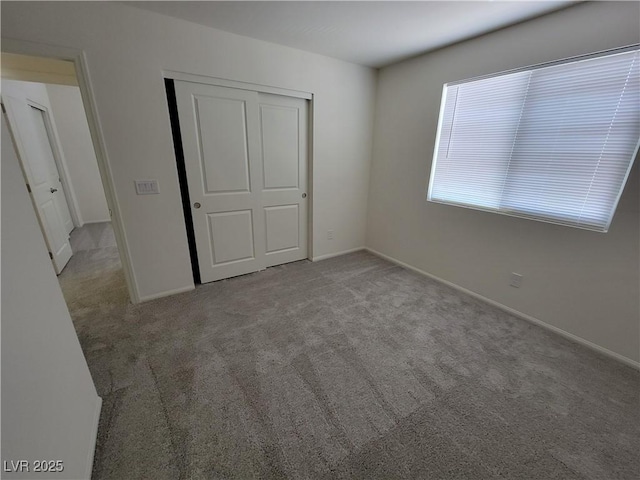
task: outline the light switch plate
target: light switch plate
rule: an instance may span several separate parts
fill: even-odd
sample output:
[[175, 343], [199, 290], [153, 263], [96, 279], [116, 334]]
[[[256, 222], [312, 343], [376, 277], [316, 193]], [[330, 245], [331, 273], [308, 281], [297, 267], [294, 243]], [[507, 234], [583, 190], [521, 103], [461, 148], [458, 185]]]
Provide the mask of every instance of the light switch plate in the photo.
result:
[[159, 194], [159, 188], [157, 180], [135, 180], [136, 194], [140, 195]]

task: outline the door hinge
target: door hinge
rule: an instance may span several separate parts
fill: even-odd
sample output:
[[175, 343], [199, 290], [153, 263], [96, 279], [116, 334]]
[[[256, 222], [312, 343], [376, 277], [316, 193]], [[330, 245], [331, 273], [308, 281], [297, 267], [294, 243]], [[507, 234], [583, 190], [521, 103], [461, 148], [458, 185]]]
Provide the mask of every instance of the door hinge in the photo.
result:
[[30, 185], [28, 184], [26, 184], [27, 189], [30, 194], [32, 192], [31, 189]]
[[53, 256], [52, 252], [48, 252], [50, 259], [53, 260]]
[[1, 106], [2, 112], [5, 113], [6, 113], [6, 109], [4, 103], [2, 103], [0, 104]]

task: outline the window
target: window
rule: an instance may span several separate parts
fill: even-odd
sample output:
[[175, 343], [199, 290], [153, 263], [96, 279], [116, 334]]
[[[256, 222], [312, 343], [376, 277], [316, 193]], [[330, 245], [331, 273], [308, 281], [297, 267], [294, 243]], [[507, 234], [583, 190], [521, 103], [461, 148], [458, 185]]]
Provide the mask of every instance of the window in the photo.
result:
[[446, 84], [444, 89], [428, 194], [429, 201], [460, 206], [605, 232], [608, 228], [638, 149], [640, 133], [640, 50], [636, 46], [613, 52], [552, 63], [488, 77]]

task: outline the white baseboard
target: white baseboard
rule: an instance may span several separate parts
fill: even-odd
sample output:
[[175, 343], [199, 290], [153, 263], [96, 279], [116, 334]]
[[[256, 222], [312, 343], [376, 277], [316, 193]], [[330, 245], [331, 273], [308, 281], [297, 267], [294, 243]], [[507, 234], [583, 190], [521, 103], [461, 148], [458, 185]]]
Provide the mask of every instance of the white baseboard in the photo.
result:
[[189, 286], [176, 289], [148, 295], [140, 297], [140, 303], [156, 299], [173, 295], [187, 292], [195, 289], [194, 284]]
[[99, 220], [84, 221], [83, 225], [89, 224], [100, 223], [104, 223], [111, 222], [111, 218], [105, 218], [107, 219]]
[[[153, 294], [140, 297], [140, 303], [153, 300], [160, 298], [190, 291], [195, 289], [195, 286], [188, 286], [176, 289]], [[316, 257], [311, 258], [311, 261], [315, 262], [355, 252], [365, 250], [365, 246], [343, 251], [335, 253], [328, 254]]]
[[94, 420], [90, 439], [91, 443], [87, 461], [86, 474], [84, 478], [89, 479], [91, 478], [96, 447], [97, 445], [97, 440], [100, 416], [102, 404], [102, 398], [98, 396], [97, 399], [94, 416]]
[[542, 327], [566, 338], [589, 348], [634, 368], [640, 370], [640, 363], [569, 332], [507, 306], [477, 293], [424, 271], [399, 260], [367, 247], [364, 249], [371, 253], [384, 259], [432, 279], [487, 303], [515, 316]]
[[366, 248], [364, 247], [358, 247], [356, 248], [347, 250], [339, 252], [327, 254], [311, 258], [311, 261], [315, 262], [318, 261], [324, 260], [335, 257], [340, 256], [359, 251], [366, 250]]

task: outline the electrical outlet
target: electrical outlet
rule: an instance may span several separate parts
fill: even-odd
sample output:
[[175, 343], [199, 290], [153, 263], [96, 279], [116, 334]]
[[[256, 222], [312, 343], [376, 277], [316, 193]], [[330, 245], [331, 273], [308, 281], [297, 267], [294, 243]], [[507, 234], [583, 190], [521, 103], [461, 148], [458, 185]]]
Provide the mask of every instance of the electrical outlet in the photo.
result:
[[157, 180], [135, 180], [135, 186], [137, 195], [159, 194], [159, 188]]
[[511, 273], [510, 282], [510, 286], [517, 288], [520, 288], [522, 284], [523, 279], [523, 275], [513, 272]]
[[329, 240], [333, 240], [334, 238], [334, 231], [332, 230], [328, 230], [327, 233], [327, 239]]

